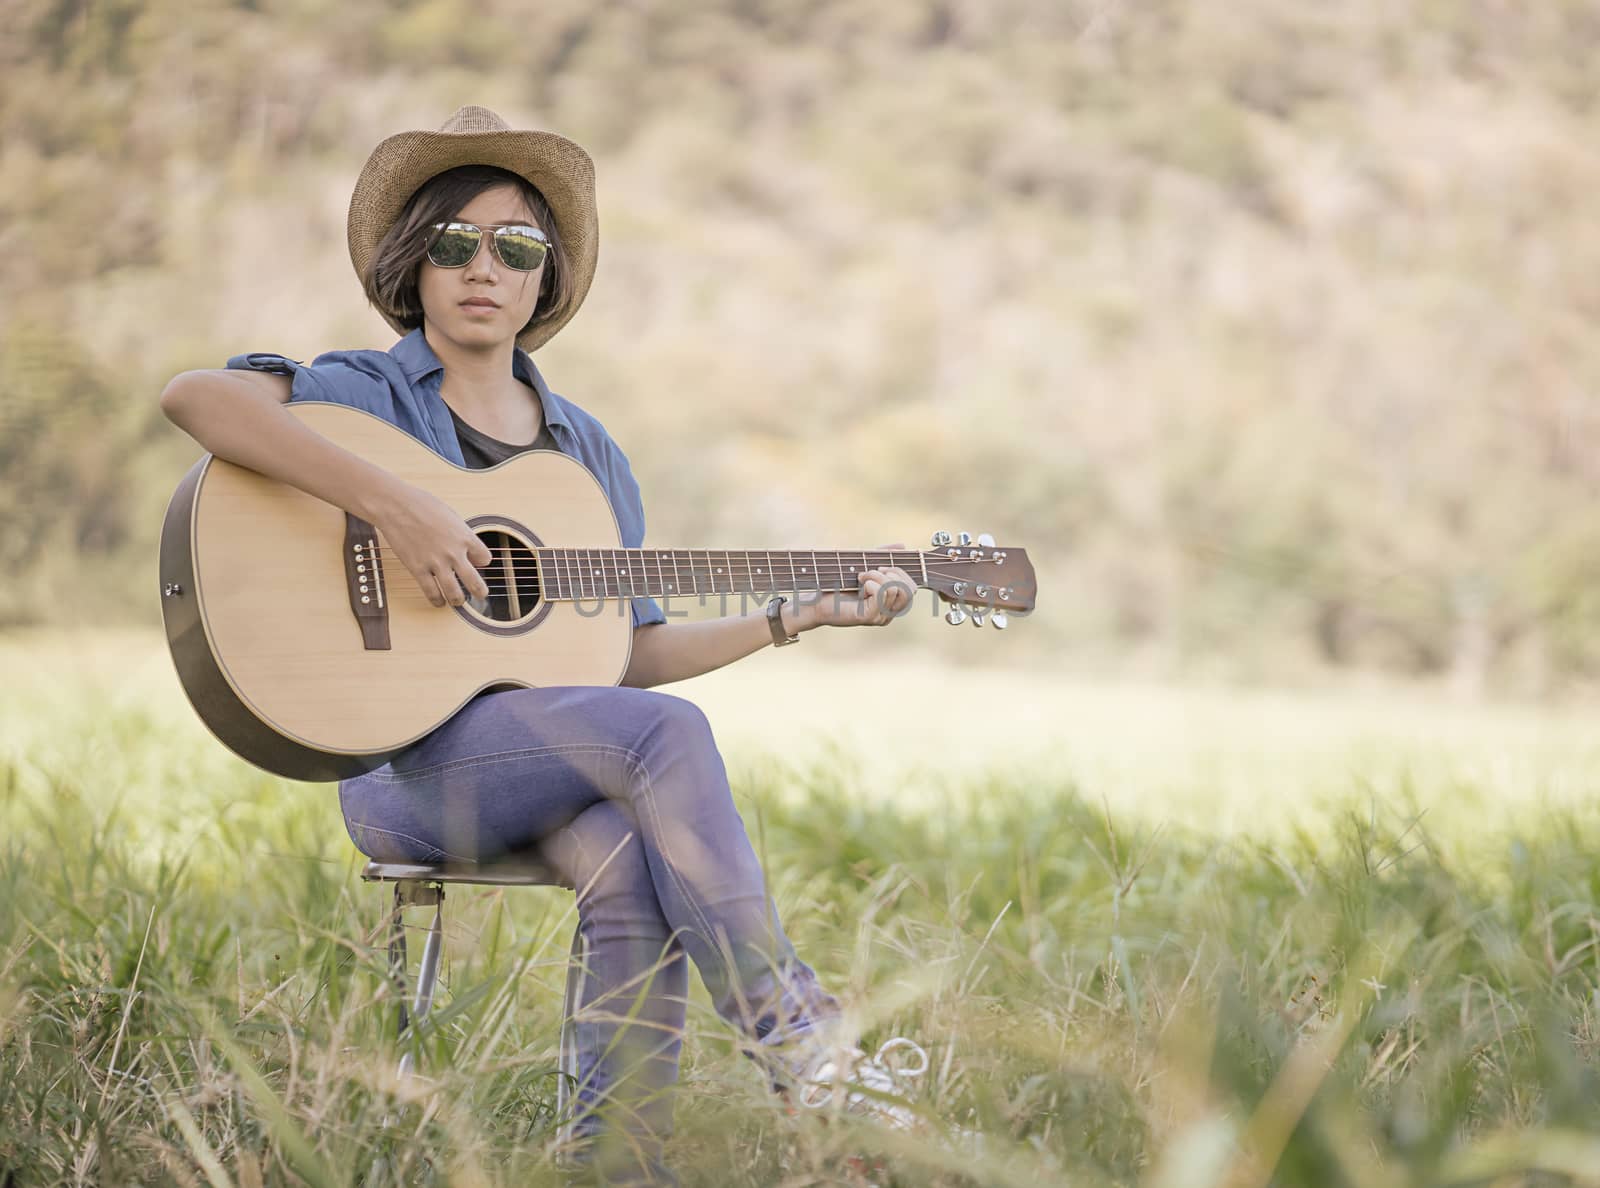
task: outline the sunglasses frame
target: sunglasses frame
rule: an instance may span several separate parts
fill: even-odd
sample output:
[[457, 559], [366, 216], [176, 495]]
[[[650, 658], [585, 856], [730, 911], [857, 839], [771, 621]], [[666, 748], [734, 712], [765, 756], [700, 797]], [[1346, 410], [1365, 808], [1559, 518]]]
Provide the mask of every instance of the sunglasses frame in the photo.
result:
[[[552, 247], [548, 236], [539, 228], [529, 223], [499, 224], [475, 224], [458, 220], [453, 220], [430, 225], [431, 234], [426, 247], [426, 259], [436, 267], [447, 269], [463, 268], [472, 263], [483, 248], [483, 239], [489, 238], [495, 258], [508, 269], [521, 273], [537, 272], [548, 257]], [[517, 229], [532, 233], [532, 237], [543, 245], [545, 251], [533, 269], [523, 269], [509, 263], [501, 253], [499, 243], [499, 231]], [[433, 247], [446, 231], [469, 230], [478, 232], [479, 240], [472, 256], [458, 265], [441, 264], [433, 258]]]

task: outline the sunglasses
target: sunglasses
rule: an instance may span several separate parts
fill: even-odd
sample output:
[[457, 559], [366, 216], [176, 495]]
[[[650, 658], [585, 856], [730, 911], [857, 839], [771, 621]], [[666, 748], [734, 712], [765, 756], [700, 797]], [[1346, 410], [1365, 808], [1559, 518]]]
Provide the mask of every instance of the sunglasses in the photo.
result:
[[549, 241], [546, 235], [536, 227], [521, 224], [480, 226], [462, 222], [447, 222], [433, 225], [434, 236], [427, 248], [428, 259], [438, 268], [463, 268], [475, 257], [484, 238], [491, 240], [495, 254], [508, 269], [524, 272], [536, 271], [544, 261], [549, 249]]

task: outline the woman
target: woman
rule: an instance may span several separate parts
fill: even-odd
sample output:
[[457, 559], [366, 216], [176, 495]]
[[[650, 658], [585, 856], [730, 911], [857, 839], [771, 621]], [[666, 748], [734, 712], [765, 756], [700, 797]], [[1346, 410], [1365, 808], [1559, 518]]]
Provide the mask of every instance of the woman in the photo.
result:
[[[615, 1135], [633, 1173], [659, 1178], [685, 1010], [686, 953], [699, 970], [719, 1013], [746, 1035], [782, 1085], [826, 1080], [893, 1088], [883, 1066], [835, 1043], [839, 1009], [782, 933], [705, 717], [691, 702], [645, 689], [706, 672], [820, 626], [885, 625], [908, 607], [914, 582], [898, 567], [861, 573], [859, 593], [775, 606], [776, 614], [670, 624], [654, 599], [635, 598], [633, 654], [620, 687], [547, 687], [482, 694], [427, 737], [373, 772], [340, 783], [340, 802], [351, 838], [369, 857], [392, 862], [473, 861], [535, 848], [579, 890], [578, 913], [589, 955], [578, 1028], [580, 1135]], [[323, 438], [278, 407], [292, 400], [327, 400], [365, 409], [399, 426], [459, 466], [487, 467], [526, 449], [557, 449], [582, 461], [599, 478], [618, 518], [624, 547], [642, 546], [644, 513], [627, 458], [594, 417], [550, 391], [528, 354], [570, 321], [589, 288], [598, 254], [592, 162], [579, 146], [547, 132], [511, 130], [493, 111], [466, 106], [436, 132], [404, 132], [379, 144], [355, 184], [348, 225], [351, 256], [368, 298], [403, 337], [390, 351], [334, 351], [305, 366], [276, 355], [235, 356], [224, 371], [184, 372], [167, 385], [161, 403], [166, 415], [216, 455], [301, 489], [373, 523], [437, 608], [488, 598], [488, 549], [443, 501]], [[891, 1104], [876, 1112], [902, 1124], [910, 1115]], [[853, 1105], [877, 1099], [844, 1090]]]

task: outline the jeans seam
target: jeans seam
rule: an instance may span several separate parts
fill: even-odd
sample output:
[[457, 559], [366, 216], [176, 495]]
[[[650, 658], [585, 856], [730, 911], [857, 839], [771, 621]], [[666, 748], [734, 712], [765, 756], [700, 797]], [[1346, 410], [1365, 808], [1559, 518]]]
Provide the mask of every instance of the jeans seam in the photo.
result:
[[403, 832], [389, 829], [359, 821], [348, 822], [360, 831], [380, 834], [393, 839], [400, 839], [430, 853], [429, 862], [436, 862], [442, 859], [459, 862], [470, 862], [471, 860], [459, 855], [455, 855], [425, 840]]
[[585, 753], [620, 753], [633, 755], [633, 751], [608, 744], [561, 744], [505, 751], [453, 760], [403, 772], [372, 771], [359, 778], [372, 779], [388, 784], [409, 782], [420, 778], [468, 768], [536, 756]]
[[678, 865], [670, 851], [653, 790], [653, 785], [648, 768], [639, 754], [629, 748], [619, 748], [624, 751], [643, 778], [643, 797], [654, 824], [658, 845], [669, 873], [680, 893], [706, 932], [706, 943], [709, 949], [719, 960], [722, 956], [717, 944], [716, 933], [678, 869]]

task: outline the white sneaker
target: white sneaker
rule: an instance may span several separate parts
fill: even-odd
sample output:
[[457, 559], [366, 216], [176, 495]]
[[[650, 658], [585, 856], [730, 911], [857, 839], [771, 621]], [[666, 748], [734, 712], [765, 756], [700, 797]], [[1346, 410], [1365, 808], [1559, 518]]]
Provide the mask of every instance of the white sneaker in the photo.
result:
[[835, 1048], [822, 1052], [804, 1073], [795, 1100], [806, 1109], [842, 1108], [874, 1119], [901, 1130], [917, 1130], [923, 1123], [904, 1101], [929, 1066], [927, 1052], [912, 1040], [896, 1037], [884, 1042], [872, 1058], [857, 1048]]

